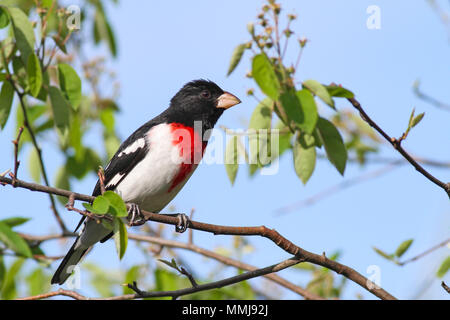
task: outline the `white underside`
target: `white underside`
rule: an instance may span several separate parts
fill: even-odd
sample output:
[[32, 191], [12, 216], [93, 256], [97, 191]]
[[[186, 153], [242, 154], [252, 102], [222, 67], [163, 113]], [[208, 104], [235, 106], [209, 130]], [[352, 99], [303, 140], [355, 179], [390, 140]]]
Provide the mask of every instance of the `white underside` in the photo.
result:
[[[182, 160], [180, 156], [179, 146], [166, 138], [171, 136], [171, 129], [169, 125], [165, 124], [161, 124], [152, 128], [147, 134], [145, 138], [150, 148], [147, 154], [120, 183], [114, 191], [120, 195], [126, 203], [135, 203], [143, 210], [153, 212], [160, 212], [177, 194], [185, 184], [195, 170], [198, 165], [194, 164], [190, 173], [178, 184], [169, 192], [171, 186], [180, 169], [180, 164]], [[84, 247], [89, 247], [102, 239], [111, 232], [93, 220], [89, 220], [82, 232], [80, 243]]]
[[138, 204], [141, 209], [152, 212], [159, 212], [172, 200], [181, 189], [197, 166], [193, 166], [191, 173], [179, 184], [169, 192], [168, 192], [175, 178], [179, 172], [182, 159], [180, 156], [179, 146], [172, 144], [174, 143], [166, 138], [171, 136], [171, 127], [165, 123], [152, 128], [146, 136], [147, 142], [150, 146], [150, 150], [144, 159], [137, 164], [133, 169], [121, 182], [115, 190], [122, 197], [125, 202], [130, 202]]

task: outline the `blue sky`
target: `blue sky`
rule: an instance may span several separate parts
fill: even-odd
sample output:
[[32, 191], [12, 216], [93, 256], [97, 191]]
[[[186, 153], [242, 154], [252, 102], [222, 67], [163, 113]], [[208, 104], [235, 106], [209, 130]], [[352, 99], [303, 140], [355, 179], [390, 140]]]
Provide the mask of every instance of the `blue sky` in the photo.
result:
[[[241, 166], [234, 187], [229, 184], [223, 165], [201, 165], [173, 203], [179, 211], [189, 212], [193, 206], [196, 210], [195, 219], [210, 223], [228, 225], [265, 225], [275, 229], [299, 246], [316, 253], [341, 251], [341, 261], [367, 276], [366, 269], [372, 265], [380, 266], [381, 285], [398, 298], [448, 298], [437, 280], [428, 282], [450, 249], [443, 248], [415, 263], [400, 268], [378, 256], [370, 247], [375, 246], [392, 252], [400, 242], [409, 238], [416, 240], [404, 258], [412, 257], [448, 237], [450, 207], [445, 193], [406, 164], [388, 174], [331, 196], [316, 204], [282, 216], [275, 215], [276, 209], [308, 197], [346, 179], [381, 166], [372, 164], [364, 170], [356, 165], [348, 165], [343, 179], [328, 162], [320, 161], [310, 181], [304, 187], [294, 172], [290, 152], [281, 159], [278, 175], [249, 178], [245, 166]], [[411, 133], [404, 145], [412, 154], [444, 161], [450, 158], [449, 124], [450, 113], [439, 110], [417, 99], [412, 92], [412, 83], [419, 78], [425, 91], [443, 101], [450, 101], [449, 81], [450, 47], [445, 28], [425, 1], [376, 1], [381, 11], [381, 30], [370, 30], [366, 28], [367, 9], [374, 1], [355, 0], [343, 2], [323, 1], [283, 1], [283, 8], [298, 15], [298, 20], [292, 27], [294, 32], [309, 39], [297, 74], [298, 80], [315, 79], [323, 83], [338, 82], [354, 92], [368, 114], [391, 135], [400, 136], [406, 126], [412, 108], [426, 113], [424, 120]], [[112, 64], [121, 83], [119, 104], [123, 111], [117, 119], [118, 132], [123, 140], [144, 122], [158, 114], [168, 105], [168, 101], [185, 82], [199, 78], [209, 78], [242, 99], [242, 104], [227, 111], [218, 123], [231, 128], [241, 128], [247, 123], [256, 102], [244, 93], [256, 85], [244, 75], [250, 68], [249, 55], [245, 56], [233, 74], [226, 78], [229, 60], [235, 45], [250, 40], [245, 26], [256, 18], [263, 1], [228, 1], [122, 1], [119, 6], [108, 6], [109, 15], [118, 40], [119, 56]], [[58, 230], [48, 209], [48, 197], [26, 191], [3, 188], [1, 192], [2, 216], [22, 215], [34, 218], [20, 230], [40, 234]], [[253, 238], [249, 240], [256, 250], [245, 261], [261, 267], [286, 259], [288, 255], [266, 239]], [[107, 267], [124, 269], [143, 258], [131, 250], [120, 263], [111, 242], [97, 247], [85, 260], [97, 262], [108, 261]], [[3, 156], [0, 160], [0, 168], [11, 168], [13, 120], [0, 135]], [[210, 249], [230, 244], [230, 238], [195, 232], [196, 244]], [[374, 297], [356, 285], [348, 283], [344, 298], [353, 298], [359, 292], [366, 298]], [[96, 178], [91, 176], [74, 186], [75, 191], [90, 193]], [[192, 267], [199, 273], [207, 271], [203, 259], [185, 253]], [[48, 168], [58, 168], [60, 158], [47, 148], [44, 152]], [[287, 269], [280, 274], [301, 285], [306, 285], [307, 278]], [[432, 173], [444, 181], [450, 181], [449, 169], [429, 168]], [[71, 212], [62, 215], [69, 226], [75, 226], [78, 218]], [[382, 156], [399, 158], [394, 150], [386, 146], [382, 151]], [[338, 101], [338, 109], [351, 108], [345, 101]], [[24, 165], [20, 178], [30, 179]], [[290, 50], [287, 59], [296, 59], [295, 50]], [[293, 294], [285, 293], [285, 298], [297, 298]], [[180, 235], [179, 240], [185, 240], [187, 235]], [[450, 282], [449, 274], [444, 280]]]

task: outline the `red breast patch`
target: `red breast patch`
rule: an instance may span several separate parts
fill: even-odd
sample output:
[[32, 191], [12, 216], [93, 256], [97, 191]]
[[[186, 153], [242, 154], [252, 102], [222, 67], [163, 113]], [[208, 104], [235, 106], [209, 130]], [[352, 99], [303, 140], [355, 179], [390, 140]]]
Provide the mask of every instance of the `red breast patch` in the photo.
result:
[[207, 142], [202, 141], [202, 137], [191, 127], [178, 123], [170, 124], [173, 139], [172, 141], [173, 145], [178, 145], [181, 159], [180, 168], [171, 185], [169, 188], [168, 192], [172, 191], [177, 185], [185, 180], [185, 179], [198, 164], [202, 158], [205, 149], [207, 145]]

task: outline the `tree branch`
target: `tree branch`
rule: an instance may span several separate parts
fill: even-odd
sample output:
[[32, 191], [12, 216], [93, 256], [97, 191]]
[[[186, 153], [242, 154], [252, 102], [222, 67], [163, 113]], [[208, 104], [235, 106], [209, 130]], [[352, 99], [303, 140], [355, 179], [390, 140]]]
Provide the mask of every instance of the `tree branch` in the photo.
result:
[[450, 286], [449, 288], [443, 280], [441, 283], [441, 285], [444, 289], [446, 292], [450, 294]]
[[90, 300], [90, 298], [88, 298], [74, 291], [59, 289], [59, 290], [47, 293], [41, 294], [34, 296], [27, 297], [16, 299], [19, 300], [39, 300], [48, 298], [56, 296], [67, 296], [72, 298], [76, 300]]
[[148, 292], [139, 290], [135, 283], [128, 286], [131, 289], [136, 291], [138, 293], [107, 298], [104, 300], [124, 300], [141, 298], [160, 297], [164, 297], [169, 296], [175, 299], [181, 296], [203, 291], [220, 288], [254, 278], [266, 275], [267, 274], [280, 271], [304, 261], [300, 258], [293, 257], [271, 266], [251, 271], [221, 280], [205, 284], [197, 285], [196, 287], [192, 287], [170, 291]]
[[140, 290], [137, 286], [135, 282], [133, 284], [129, 284], [128, 287], [137, 292], [134, 294], [129, 294], [104, 298], [89, 298], [79, 294], [77, 292], [60, 289], [59, 290], [43, 294], [17, 299], [20, 300], [39, 300], [61, 295], [71, 297], [77, 300], [129, 300], [142, 298], [171, 297], [175, 299], [181, 296], [203, 291], [220, 288], [271, 273], [280, 271], [303, 261], [302, 259], [296, 258], [291, 258], [274, 265], [256, 270], [251, 271], [235, 276], [209, 283], [172, 291], [160, 291], [148, 292]]
[[[213, 251], [202, 248], [191, 243], [185, 243], [172, 240], [169, 240], [158, 237], [134, 234], [129, 234], [129, 239], [156, 244], [166, 247], [185, 249], [215, 260], [227, 265], [235, 267], [242, 270], [251, 271], [257, 270], [257, 267], [247, 264], [223, 255], [221, 255]], [[310, 292], [275, 274], [266, 274], [264, 277], [300, 295], [309, 300], [322, 300], [323, 298]]]
[[412, 262], [417, 260], [430, 253], [450, 243], [450, 237], [442, 242], [434, 246], [415, 256], [402, 262], [398, 262], [397, 264], [401, 266], [405, 266], [404, 265]]
[[[248, 227], [244, 227], [222, 226], [193, 221], [188, 221], [188, 228], [212, 233], [216, 235], [262, 236], [271, 240], [279, 247], [285, 251], [293, 255], [295, 259], [298, 259], [328, 268], [342, 275], [358, 284], [381, 299], [396, 299], [392, 295], [375, 285], [369, 280], [355, 270], [349, 267], [327, 258], [325, 253], [318, 255], [305, 250], [297, 246], [273, 229], [270, 229], [264, 226]], [[17, 180], [15, 186], [33, 190], [68, 197], [74, 198], [72, 199], [92, 202], [95, 197], [80, 194], [65, 190]], [[143, 211], [140, 211], [147, 221], [149, 220], [176, 226], [179, 222], [177, 217]], [[0, 182], [12, 185], [12, 180], [8, 178], [0, 176]]]
[[363, 109], [360, 104], [356, 99], [352, 98], [346, 99], [352, 104], [354, 108], [358, 110], [360, 114], [362, 119], [365, 121], [380, 134], [406, 159], [412, 166], [429, 180], [435, 184], [443, 189], [447, 194], [450, 199], [450, 183], [445, 183], [438, 179], [432, 175], [421, 166], [409, 153], [405, 151], [401, 145], [401, 141], [397, 138], [391, 137], [374, 122], [367, 114]]
[[[219, 254], [215, 252], [198, 246], [191, 243], [186, 243], [173, 240], [163, 239], [165, 238], [144, 235], [129, 233], [127, 238], [140, 242], [145, 242], [155, 244], [164, 247], [176, 248], [190, 251], [217, 261], [226, 265], [234, 267], [238, 269], [249, 271], [257, 270], [258, 268], [235, 259]], [[298, 286], [276, 274], [268, 274], [263, 276], [285, 288], [302, 296], [308, 300], [323, 300], [323, 298], [308, 291], [299, 286]], [[20, 236], [29, 242], [39, 244], [45, 241], [65, 238], [69, 236], [76, 236], [75, 232], [71, 235], [54, 234], [43, 236], [38, 236], [27, 234], [19, 233]], [[159, 250], [156, 254], [160, 254]]]

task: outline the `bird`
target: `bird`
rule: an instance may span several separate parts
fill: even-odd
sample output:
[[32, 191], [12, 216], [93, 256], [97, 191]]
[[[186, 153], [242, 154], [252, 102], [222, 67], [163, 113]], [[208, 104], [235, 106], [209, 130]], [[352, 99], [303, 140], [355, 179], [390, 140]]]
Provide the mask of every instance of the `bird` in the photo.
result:
[[[120, 146], [105, 168], [103, 185], [106, 190], [112, 190], [121, 196], [125, 203], [129, 204], [129, 216], [132, 220], [139, 216], [141, 210], [158, 213], [178, 194], [196, 169], [207, 145], [209, 137], [206, 133], [214, 128], [216, 123], [225, 110], [242, 102], [236, 96], [223, 90], [215, 82], [208, 80], [200, 79], [188, 82], [176, 93], [170, 101], [169, 107], [157, 116], [144, 124], [131, 134]], [[91, 218], [83, 216], [78, 226], [83, 225], [72, 246], [60, 264], [51, 280], [52, 284], [62, 285], [70, 276], [74, 267], [97, 242], [104, 242], [113, 235], [111, 230]], [[102, 183], [98, 179], [91, 196], [101, 196]], [[183, 216], [176, 231], [183, 232], [186, 228], [186, 216]]]

